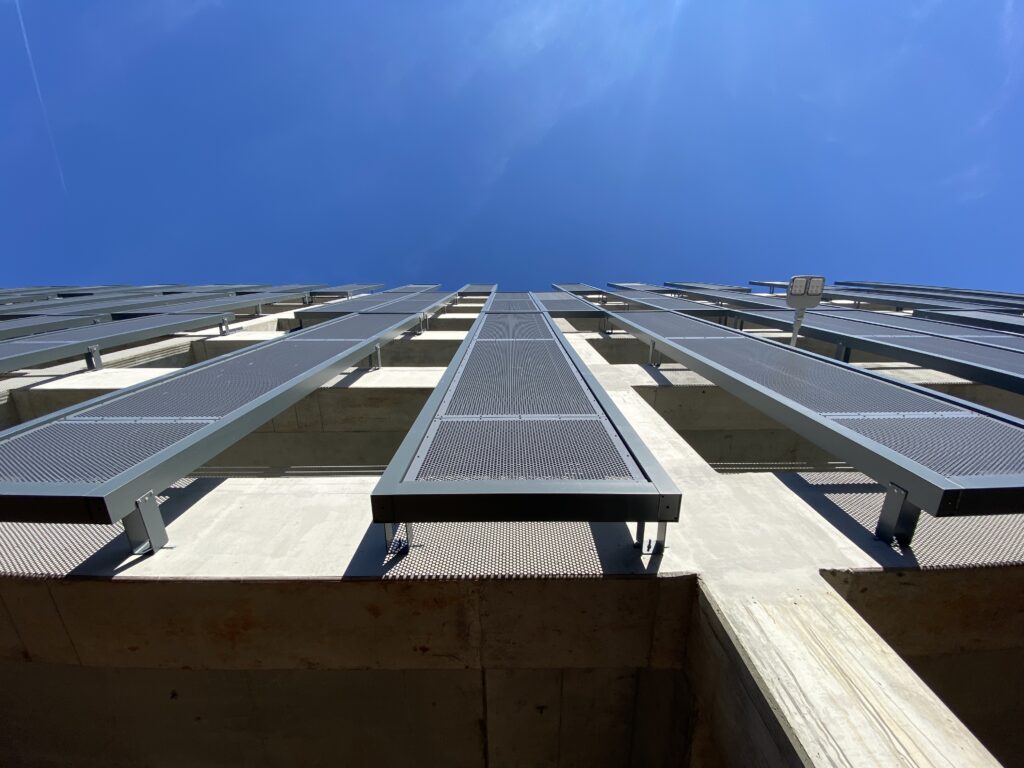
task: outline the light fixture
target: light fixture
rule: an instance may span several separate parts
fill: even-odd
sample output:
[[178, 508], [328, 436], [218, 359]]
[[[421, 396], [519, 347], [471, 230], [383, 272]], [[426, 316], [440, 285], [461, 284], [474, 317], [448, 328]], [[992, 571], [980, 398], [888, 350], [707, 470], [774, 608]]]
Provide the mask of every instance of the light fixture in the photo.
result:
[[803, 322], [806, 310], [817, 306], [821, 301], [825, 280], [824, 276], [800, 275], [790, 279], [786, 295], [787, 305], [795, 309], [795, 314], [790, 345], [795, 347], [800, 328]]

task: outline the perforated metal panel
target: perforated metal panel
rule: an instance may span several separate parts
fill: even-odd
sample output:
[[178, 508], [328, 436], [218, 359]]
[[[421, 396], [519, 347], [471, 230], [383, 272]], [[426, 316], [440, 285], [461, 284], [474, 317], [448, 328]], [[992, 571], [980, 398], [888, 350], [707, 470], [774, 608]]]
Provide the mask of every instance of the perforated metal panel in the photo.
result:
[[535, 305], [530, 301], [526, 300], [503, 300], [494, 299], [488, 309], [488, 312], [520, 312], [539, 311]]
[[415, 313], [427, 311], [431, 306], [448, 294], [418, 294], [413, 298], [403, 299], [396, 302], [379, 308], [366, 310], [368, 312], [393, 313]]
[[711, 323], [702, 322], [697, 320], [668, 312], [653, 310], [649, 311], [636, 311], [618, 312], [617, 315], [631, 322], [635, 322], [651, 332], [667, 338], [733, 338], [737, 336], [736, 332], [726, 327]]
[[995, 313], [997, 312], [968, 310], [960, 311], [947, 311], [915, 309], [914, 313], [915, 317], [925, 317], [960, 324], [966, 326], [977, 328], [995, 329], [1017, 333], [1024, 333], [1024, 318], [1020, 315]]
[[98, 406], [84, 408], [74, 418], [220, 418], [248, 403], [361, 342], [311, 341], [285, 340], [252, 349], [193, 371], [186, 370], [176, 377], [110, 400]]
[[404, 319], [408, 315], [402, 314], [355, 314], [314, 326], [310, 329], [294, 333], [294, 339], [313, 340], [319, 339], [328, 340], [355, 339], [364, 339], [382, 332]]
[[630, 479], [632, 475], [601, 420], [502, 420], [498, 421], [441, 421], [416, 477], [417, 480], [594, 480], [615, 478]]
[[482, 415], [593, 414], [595, 410], [558, 342], [552, 339], [548, 341], [479, 341], [473, 346], [447, 406], [446, 415]]
[[496, 284], [469, 284], [460, 290], [460, 294], [489, 294], [497, 288]]
[[135, 464], [204, 427], [206, 423], [188, 422], [131, 423], [119, 422], [108, 423], [56, 421], [7, 439], [0, 443], [0, 482], [31, 483], [102, 482], [113, 478]]
[[950, 403], [923, 395], [899, 385], [871, 377], [851, 376], [846, 369], [778, 345], [770, 345], [759, 340], [739, 337], [725, 340], [688, 339], [680, 343], [688, 349], [713, 360], [718, 364], [818, 413], [849, 413], [956, 412], [960, 409]]
[[936, 471], [948, 476], [1024, 474], [1024, 432], [1018, 428], [989, 418], [967, 415], [951, 419], [939, 417], [836, 419], [841, 424]]
[[482, 340], [491, 339], [554, 339], [547, 324], [541, 315], [533, 313], [497, 313], [485, 315], [478, 338]]
[[928, 336], [919, 336], [911, 338], [900, 338], [897, 342], [900, 347], [969, 362], [973, 364], [1009, 372], [1024, 376], [1024, 355], [1016, 351], [971, 343], [967, 340], [947, 339]]
[[74, 327], [91, 325], [97, 322], [110, 320], [109, 315], [99, 315], [73, 316], [54, 317], [38, 316], [0, 321], [0, 340], [19, 338], [46, 332]]

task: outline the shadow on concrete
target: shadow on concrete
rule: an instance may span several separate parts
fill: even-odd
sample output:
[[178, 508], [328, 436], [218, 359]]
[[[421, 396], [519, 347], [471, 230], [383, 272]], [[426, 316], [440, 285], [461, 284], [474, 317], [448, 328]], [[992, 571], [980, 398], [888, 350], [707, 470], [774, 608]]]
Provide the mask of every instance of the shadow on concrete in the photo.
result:
[[[881, 486], [869, 481], [811, 482], [800, 473], [776, 473], [777, 478], [817, 512], [839, 532], [883, 567], [914, 568], [920, 566], [911, 548], [898, 550], [874, 537], [874, 528], [880, 515], [884, 494]], [[845, 500], [842, 505], [833, 497]]]
[[558, 577], [591, 578], [609, 576], [657, 574], [661, 561], [661, 556], [643, 558], [635, 546], [632, 531], [626, 523], [483, 522], [479, 523], [421, 523], [414, 526], [413, 545], [402, 554], [386, 554], [382, 524], [369, 524], [344, 572], [343, 579], [479, 578], [543, 578]]
[[[122, 574], [151, 555], [135, 556], [131, 554], [127, 540], [121, 532], [121, 526], [117, 525], [118, 534], [108, 543], [70, 571], [68, 575], [76, 577], [107, 578]], [[157, 495], [165, 499], [159, 506], [165, 525], [169, 526], [197, 502], [222, 484], [226, 478], [214, 477], [193, 478], [187, 485], [170, 488]], [[170, 540], [164, 549], [174, 549], [173, 529], [169, 533]]]

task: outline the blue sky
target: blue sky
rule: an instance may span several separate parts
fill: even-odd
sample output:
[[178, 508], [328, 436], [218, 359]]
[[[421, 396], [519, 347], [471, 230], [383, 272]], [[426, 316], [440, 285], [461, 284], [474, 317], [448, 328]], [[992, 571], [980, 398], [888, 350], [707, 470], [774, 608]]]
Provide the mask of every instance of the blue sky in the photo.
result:
[[4, 284], [181, 281], [437, 281], [452, 286], [480, 279], [508, 288], [545, 286], [550, 280], [711, 280], [740, 282], [818, 270], [832, 278], [907, 280], [1024, 290], [1024, 0], [706, 0], [370, 3], [173, 0], [66, 1], [20, 0], [43, 102], [37, 96], [13, 0], [0, 0], [0, 250]]

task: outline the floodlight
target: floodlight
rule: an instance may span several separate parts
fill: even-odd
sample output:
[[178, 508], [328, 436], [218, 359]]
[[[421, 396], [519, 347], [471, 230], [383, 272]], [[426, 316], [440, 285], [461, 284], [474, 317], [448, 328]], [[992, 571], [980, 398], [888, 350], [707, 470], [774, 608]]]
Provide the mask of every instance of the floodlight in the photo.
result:
[[795, 346], [796, 342], [806, 309], [817, 306], [821, 301], [825, 280], [823, 276], [801, 275], [790, 279], [786, 297], [787, 304], [796, 310], [790, 345]]

